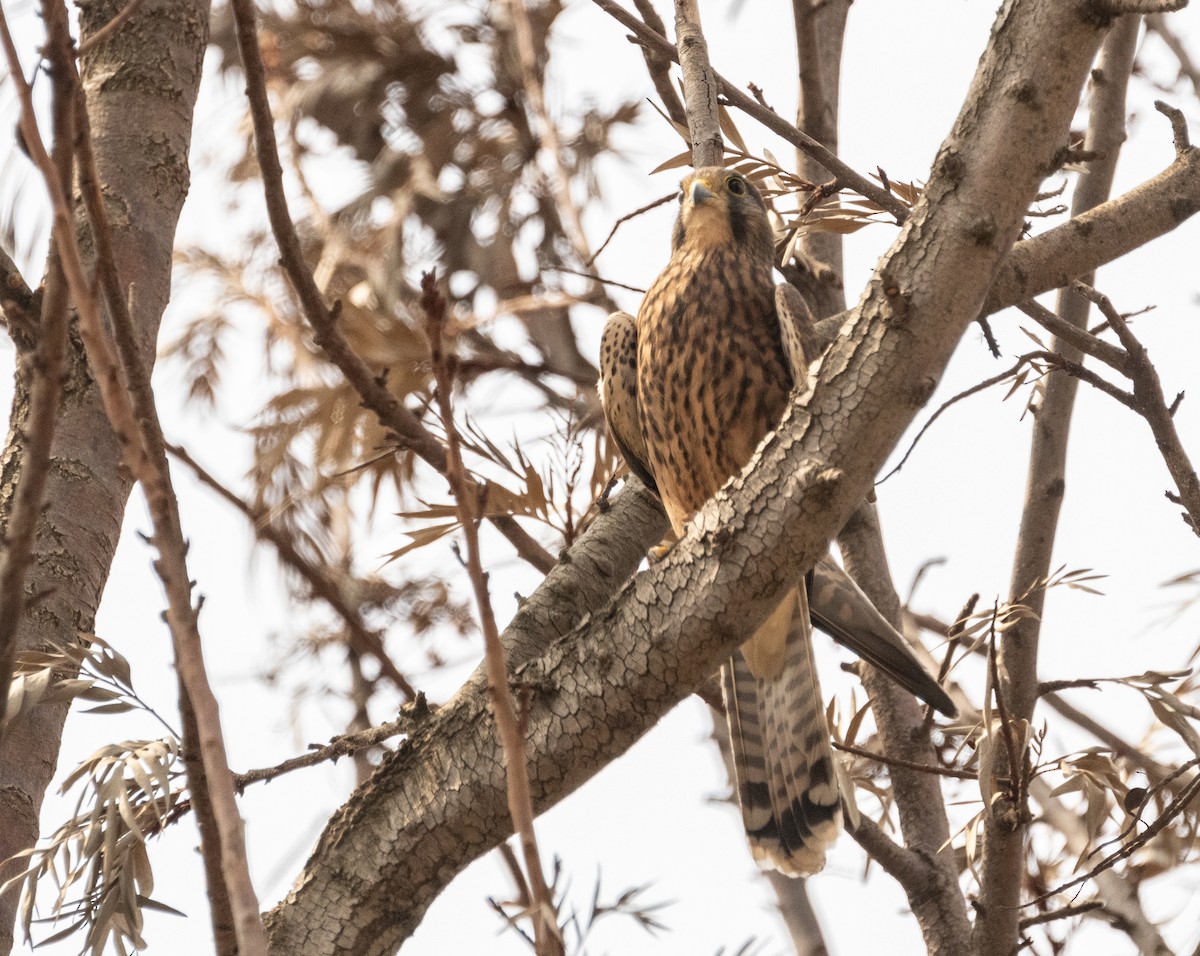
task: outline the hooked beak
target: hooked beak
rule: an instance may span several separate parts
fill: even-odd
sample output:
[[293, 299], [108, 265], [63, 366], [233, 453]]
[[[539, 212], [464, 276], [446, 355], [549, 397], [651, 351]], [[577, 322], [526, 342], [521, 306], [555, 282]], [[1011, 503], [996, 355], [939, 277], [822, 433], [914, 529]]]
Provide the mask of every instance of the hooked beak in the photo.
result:
[[711, 200], [716, 198], [714, 193], [708, 188], [708, 184], [702, 180], [696, 180], [692, 182], [689, 191], [689, 196], [691, 204], [695, 206], [700, 206]]

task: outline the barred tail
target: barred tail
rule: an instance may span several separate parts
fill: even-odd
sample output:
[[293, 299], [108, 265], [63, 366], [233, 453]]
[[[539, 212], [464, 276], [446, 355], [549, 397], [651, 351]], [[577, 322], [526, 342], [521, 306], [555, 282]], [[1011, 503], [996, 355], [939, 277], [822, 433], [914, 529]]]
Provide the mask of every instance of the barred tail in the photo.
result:
[[721, 671], [739, 801], [752, 853], [761, 866], [796, 876], [813, 874], [824, 867], [826, 848], [834, 842], [841, 824], [839, 793], [820, 689], [812, 658], [807, 602], [801, 601], [788, 636], [785, 660], [781, 672], [771, 680], [755, 679], [739, 649]]

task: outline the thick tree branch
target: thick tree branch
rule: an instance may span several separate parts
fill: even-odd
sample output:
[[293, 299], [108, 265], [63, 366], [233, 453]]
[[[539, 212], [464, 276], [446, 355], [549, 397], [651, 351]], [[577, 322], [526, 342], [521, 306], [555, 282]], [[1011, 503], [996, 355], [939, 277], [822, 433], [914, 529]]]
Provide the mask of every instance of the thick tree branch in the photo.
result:
[[[737, 477], [704, 507], [666, 557], [624, 587], [613, 603], [515, 673], [529, 694], [527, 742], [535, 808], [542, 809], [561, 799], [626, 748], [676, 702], [706, 681], [748, 628], [762, 622], [866, 495], [879, 466], [931, 392], [966, 327], [978, 313], [997, 266], [1016, 237], [1042, 176], [1065, 140], [1082, 82], [1103, 33], [1087, 2], [1033, 3], [1015, 0], [1002, 11], [962, 112], [936, 161], [926, 188], [850, 319], [850, 333], [823, 359], [823, 372], [790, 409], [747, 473]], [[431, 718], [333, 818], [294, 888], [268, 918], [274, 952], [385, 954], [394, 951], [457, 869], [510, 834], [504, 767], [485, 696], [468, 687]]]

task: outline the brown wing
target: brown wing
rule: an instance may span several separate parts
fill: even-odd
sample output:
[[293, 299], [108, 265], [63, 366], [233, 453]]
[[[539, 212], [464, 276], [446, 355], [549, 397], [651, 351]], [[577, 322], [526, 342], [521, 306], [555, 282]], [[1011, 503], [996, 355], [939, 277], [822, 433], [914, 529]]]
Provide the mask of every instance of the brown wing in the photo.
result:
[[814, 569], [811, 587], [810, 605], [813, 624], [871, 664], [880, 669], [898, 684], [950, 718], [957, 715], [954, 703], [933, 677], [929, 675], [899, 634], [895, 631], [848, 574], [826, 554]]
[[782, 283], [775, 287], [775, 303], [784, 350], [795, 387], [803, 389], [807, 386], [807, 373], [810, 363], [819, 357], [821, 351], [814, 319], [801, 293], [793, 285]]
[[635, 318], [624, 311], [610, 314], [603, 331], [600, 353], [600, 377], [599, 392], [604, 411], [609, 436], [619, 448], [629, 467], [651, 490], [658, 490], [650, 469], [639, 417], [637, 394], [637, 327]]

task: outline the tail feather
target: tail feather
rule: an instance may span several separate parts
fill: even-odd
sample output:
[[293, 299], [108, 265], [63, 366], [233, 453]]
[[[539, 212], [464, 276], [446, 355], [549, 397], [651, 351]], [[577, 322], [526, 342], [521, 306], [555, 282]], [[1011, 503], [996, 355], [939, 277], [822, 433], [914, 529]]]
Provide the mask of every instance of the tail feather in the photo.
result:
[[812, 660], [807, 608], [801, 600], [788, 635], [786, 656], [780, 674], [771, 680], [756, 680], [740, 650], [735, 653], [722, 672], [739, 800], [753, 856], [760, 864], [793, 875], [808, 875], [824, 867], [826, 849], [836, 837], [841, 821], [839, 795], [822, 698]]

